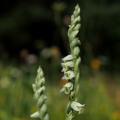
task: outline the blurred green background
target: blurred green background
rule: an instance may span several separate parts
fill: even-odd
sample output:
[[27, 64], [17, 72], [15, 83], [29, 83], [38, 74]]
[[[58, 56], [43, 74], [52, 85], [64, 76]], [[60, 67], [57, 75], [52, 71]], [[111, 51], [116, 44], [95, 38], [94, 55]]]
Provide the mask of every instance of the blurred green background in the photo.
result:
[[45, 74], [48, 100], [47, 99], [48, 111], [51, 119], [63, 120], [65, 117], [65, 108], [68, 101], [68, 96], [59, 93], [60, 90], [65, 83], [65, 82], [60, 79], [63, 75], [61, 72], [61, 59], [65, 56], [70, 52], [68, 39], [67, 34], [68, 26], [70, 23], [70, 17], [73, 11], [76, 4], [79, 4], [81, 9], [81, 28], [79, 33], [79, 37], [81, 42], [80, 50], [81, 48], [81, 54], [80, 54], [82, 61], [80, 66], [80, 70], [81, 74], [80, 81], [79, 102], [86, 105], [84, 113], [79, 116], [76, 112], [75, 120], [81, 120], [79, 119], [90, 120], [120, 120], [120, 50], [120, 0], [76, 0], [72, 1], [68, 0], [64, 1], [46, 0], [5, 0], [0, 2], [0, 120], [33, 120], [28, 116], [37, 110], [33, 98], [33, 94], [32, 85], [36, 76], [36, 72], [39, 65], [41, 65]]

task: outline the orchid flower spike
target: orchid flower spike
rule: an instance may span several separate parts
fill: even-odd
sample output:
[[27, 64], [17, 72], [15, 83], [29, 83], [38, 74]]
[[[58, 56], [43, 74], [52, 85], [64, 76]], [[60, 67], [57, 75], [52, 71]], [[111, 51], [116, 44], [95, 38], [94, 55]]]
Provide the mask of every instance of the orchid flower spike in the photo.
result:
[[63, 67], [62, 72], [64, 72], [64, 75], [62, 79], [68, 80], [68, 83], [65, 85], [63, 87], [60, 91], [60, 92], [64, 92], [63, 91], [67, 94], [69, 94], [69, 103], [66, 108], [66, 119], [64, 120], [72, 120], [72, 119], [74, 115], [74, 111], [78, 111], [80, 115], [82, 113], [84, 109], [83, 110], [84, 104], [82, 106], [81, 104], [77, 102], [78, 96], [77, 97], [79, 90], [79, 83], [80, 73], [79, 66], [81, 61], [80, 54], [80, 50], [79, 46], [81, 43], [78, 37], [77, 37], [79, 30], [81, 26], [80, 22], [81, 18], [79, 14], [80, 14], [80, 9], [79, 5], [76, 5], [75, 9], [71, 17], [71, 24], [69, 25], [68, 34], [69, 41], [70, 47], [70, 53], [72, 53], [68, 55], [61, 60], [63, 60], [62, 67]]

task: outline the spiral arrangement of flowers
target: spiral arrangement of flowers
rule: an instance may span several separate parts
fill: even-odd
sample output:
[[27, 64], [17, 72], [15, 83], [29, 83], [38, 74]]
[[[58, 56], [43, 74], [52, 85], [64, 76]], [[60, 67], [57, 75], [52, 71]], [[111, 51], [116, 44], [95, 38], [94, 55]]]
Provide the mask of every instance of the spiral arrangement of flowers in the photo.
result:
[[73, 15], [71, 17], [71, 25], [69, 25], [68, 35], [70, 46], [71, 52], [72, 53], [66, 56], [66, 57], [61, 60], [63, 60], [62, 67], [63, 67], [62, 72], [64, 72], [64, 74], [63, 79], [64, 79], [68, 80], [68, 84], [67, 82], [60, 91], [61, 92], [65, 92], [65, 94], [69, 94], [69, 102], [66, 108], [66, 120], [71, 120], [74, 116], [73, 117], [73, 112], [74, 110], [79, 112], [79, 114], [83, 113], [83, 111], [84, 103], [83, 105], [77, 102], [77, 98], [79, 89], [79, 78], [80, 74], [79, 70], [79, 66], [81, 59], [79, 55], [80, 53], [80, 47], [79, 49], [80, 42], [78, 38], [76, 37], [78, 33], [81, 26], [80, 22], [80, 18], [79, 13], [80, 15], [80, 9], [78, 5], [76, 5], [75, 10], [73, 13]]
[[49, 120], [49, 116], [47, 112], [47, 107], [45, 102], [47, 99], [47, 97], [45, 95], [45, 80], [43, 72], [41, 67], [39, 67], [37, 71], [37, 75], [35, 80], [35, 84], [32, 85], [34, 93], [34, 99], [36, 103], [38, 110], [38, 111], [32, 114], [31, 117], [38, 117], [42, 120]]

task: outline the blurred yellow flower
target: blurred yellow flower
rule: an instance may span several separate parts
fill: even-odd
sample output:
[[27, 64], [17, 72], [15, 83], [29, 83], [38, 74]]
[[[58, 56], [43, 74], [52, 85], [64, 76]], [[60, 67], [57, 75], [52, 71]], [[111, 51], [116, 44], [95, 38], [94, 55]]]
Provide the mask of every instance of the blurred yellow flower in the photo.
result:
[[60, 52], [58, 47], [56, 46], [52, 46], [50, 50], [52, 56], [56, 58], [58, 58], [60, 56]]
[[91, 67], [95, 69], [99, 69], [100, 65], [100, 61], [97, 59], [93, 59], [91, 62]]

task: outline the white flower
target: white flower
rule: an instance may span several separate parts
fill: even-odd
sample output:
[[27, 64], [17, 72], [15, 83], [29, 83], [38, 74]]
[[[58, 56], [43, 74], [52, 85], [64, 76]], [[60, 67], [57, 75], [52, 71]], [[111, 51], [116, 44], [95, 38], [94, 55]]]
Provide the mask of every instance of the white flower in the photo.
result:
[[69, 67], [73, 67], [73, 61], [68, 61], [70, 62], [65, 62], [61, 64], [63, 68], [62, 71], [62, 72], [66, 72], [67, 71]]
[[72, 102], [71, 105], [71, 109], [72, 107], [75, 111], [79, 111], [79, 114], [82, 114], [84, 110], [83, 108], [85, 105], [84, 103], [83, 105], [77, 102]]
[[70, 54], [68, 55], [61, 60], [65, 61], [68, 61], [73, 59], [72, 55]]
[[73, 83], [72, 82], [68, 82], [70, 83], [65, 84], [61, 90], [59, 91], [62, 92], [64, 91], [67, 95], [68, 94], [71, 92], [69, 91], [73, 89]]
[[74, 74], [72, 70], [65, 72], [63, 77], [61, 78], [63, 79], [67, 79], [65, 80], [72, 79], [74, 76]]
[[39, 117], [40, 115], [38, 111], [36, 112], [31, 115], [30, 116], [30, 117], [35, 118]]

